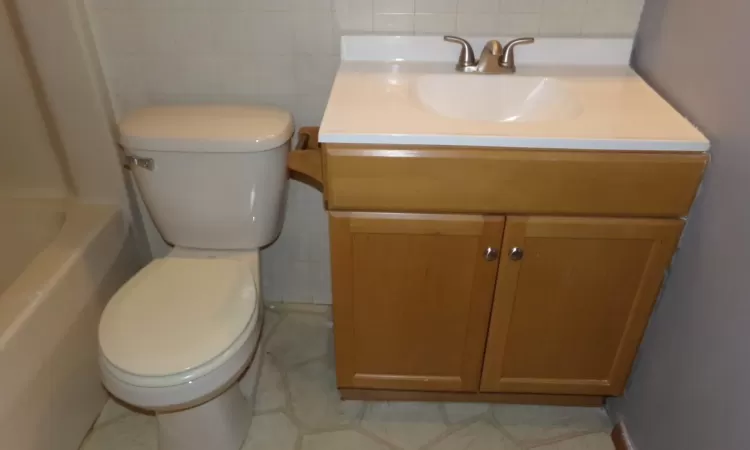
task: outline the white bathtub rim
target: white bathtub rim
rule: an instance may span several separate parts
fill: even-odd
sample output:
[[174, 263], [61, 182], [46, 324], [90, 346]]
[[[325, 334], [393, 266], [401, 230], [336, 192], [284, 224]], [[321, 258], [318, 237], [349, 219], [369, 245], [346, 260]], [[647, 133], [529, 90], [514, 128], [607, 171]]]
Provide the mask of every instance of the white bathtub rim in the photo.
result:
[[[18, 317], [13, 318], [12, 326], [5, 330], [0, 348], [0, 384], [8, 395], [0, 396], [0, 417], [12, 412], [17, 398], [24, 393], [29, 380], [34, 379], [57, 350], [57, 343], [66, 336], [85, 308], [96, 298], [94, 294], [124, 248], [127, 230], [118, 207], [81, 205], [70, 209], [70, 216], [81, 218], [80, 224], [89, 232], [75, 233], [61, 233], [57, 242], [58, 253], [66, 249], [71, 256], [51, 258], [57, 265], [55, 271], [46, 271], [44, 275], [58, 282], [45, 282], [43, 286], [31, 291], [37, 295], [33, 298], [24, 299], [27, 303], [23, 312], [13, 308]], [[42, 268], [50, 268], [47, 261]], [[19, 291], [12, 292], [29, 292], [25, 289]], [[40, 253], [39, 259], [45, 257]]]
[[[96, 238], [107, 228], [116, 222], [120, 222], [120, 208], [112, 205], [94, 205], [72, 204], [67, 209], [65, 222], [60, 232], [50, 245], [42, 251], [0, 297], [0, 353], [18, 330], [33, 314], [40, 304], [50, 293]], [[115, 235], [117, 248], [120, 249], [126, 238], [124, 227], [119, 228], [124, 228]], [[95, 230], [85, 227], [97, 222], [98, 226]], [[69, 246], [73, 241], [77, 244], [74, 249]]]

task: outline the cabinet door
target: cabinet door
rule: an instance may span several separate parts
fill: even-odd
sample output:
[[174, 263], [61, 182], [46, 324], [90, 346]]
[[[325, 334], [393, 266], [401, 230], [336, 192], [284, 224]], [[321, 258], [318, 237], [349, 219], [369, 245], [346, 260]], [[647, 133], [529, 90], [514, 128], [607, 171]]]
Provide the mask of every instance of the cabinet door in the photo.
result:
[[331, 213], [330, 220], [332, 263], [334, 325], [338, 387], [432, 391], [478, 391], [479, 380], [498, 264], [496, 254], [485, 256], [486, 249], [500, 250], [504, 221], [502, 217], [398, 214]]
[[683, 226], [682, 220], [653, 220], [586, 218], [509, 217], [505, 231], [481, 385], [481, 391], [608, 395], [619, 395], [622, 391], [651, 311]]

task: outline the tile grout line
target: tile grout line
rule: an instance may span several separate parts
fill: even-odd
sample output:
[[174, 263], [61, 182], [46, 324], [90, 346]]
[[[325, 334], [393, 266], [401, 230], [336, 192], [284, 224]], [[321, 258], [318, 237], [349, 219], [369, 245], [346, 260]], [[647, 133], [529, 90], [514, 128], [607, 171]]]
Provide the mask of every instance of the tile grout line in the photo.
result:
[[[280, 364], [275, 353], [267, 352], [267, 346], [272, 339], [296, 332], [296, 328], [279, 328], [293, 316], [317, 316], [328, 320], [327, 311], [292, 311], [282, 308], [271, 308], [264, 304], [266, 314], [263, 326], [271, 323], [268, 318], [272, 316], [275, 322], [268, 329], [261, 329], [261, 336], [255, 357], [248, 370], [256, 365], [251, 395], [247, 399], [251, 413], [248, 433], [257, 417], [276, 414], [288, 421], [291, 432], [295, 433], [294, 440], [288, 439], [289, 449], [300, 450], [310, 447], [305, 438], [329, 433], [350, 432], [370, 441], [372, 445], [391, 450], [405, 450], [389, 439], [399, 439], [388, 434], [372, 431], [366, 419], [373, 406], [379, 402], [354, 401], [350, 403], [340, 399], [339, 390], [331, 391], [331, 370], [335, 371], [331, 332], [329, 328], [315, 320], [303, 326], [323, 327], [315, 333], [325, 333], [327, 344], [322, 356], [318, 356], [286, 366]], [[567, 409], [561, 416], [544, 417], [540, 432], [526, 433], [528, 438], [518, 438], [499, 422], [492, 405], [476, 415], [470, 415], [462, 420], [451, 421], [448, 406], [445, 402], [438, 402], [433, 408], [437, 408], [438, 416], [428, 422], [435, 425], [441, 424], [446, 428], [424, 443], [409, 450], [430, 450], [445, 444], [447, 440], [460, 433], [456, 438], [471, 441], [483, 434], [463, 431], [479, 423], [483, 423], [498, 430], [502, 436], [508, 440], [508, 449], [523, 450], [535, 449], [591, 435], [606, 433], [603, 420], [597, 416], [595, 421], [574, 408]], [[281, 392], [283, 399], [281, 406], [256, 413], [264, 367], [271, 364], [279, 376], [273, 375], [274, 389]], [[91, 437], [104, 430], [131, 417], [135, 410], [97, 425], [95, 423], [81, 442], [80, 450], [92, 444]], [[409, 421], [388, 416], [389, 420], [407, 428], [402, 431], [410, 434]], [[322, 365], [322, 371], [315, 369], [312, 374], [297, 369], [312, 364]], [[319, 439], [319, 444], [338, 442], [339, 435]], [[248, 444], [252, 435], [248, 434], [241, 450], [251, 450], [257, 448]], [[545, 429], [564, 433], [544, 439]], [[530, 421], [522, 420], [517, 424], [534, 426], [534, 417], [529, 417]], [[142, 430], [151, 432], [154, 425], [150, 420]], [[278, 441], [263, 441], [262, 432], [260, 440], [274, 448]], [[279, 393], [274, 393], [271, 405], [279, 403]], [[288, 438], [292, 438], [291, 433], [284, 433]]]
[[372, 440], [377, 443], [384, 445], [392, 450], [404, 450], [403, 448], [383, 438], [367, 429], [360, 424], [355, 425], [357, 426], [352, 427], [352, 430]]
[[535, 442], [530, 442], [527, 446], [523, 447], [524, 450], [529, 449], [533, 449], [548, 445], [560, 443], [582, 437], [602, 433], [601, 431], [581, 431], [562, 435]]
[[513, 444], [517, 448], [522, 450], [526, 450], [528, 447], [524, 442], [516, 438], [503, 426], [497, 420], [494, 415], [492, 411], [492, 405], [487, 411], [489, 423], [493, 426]]
[[[305, 437], [322, 434], [340, 431], [352, 431], [360, 434], [368, 438], [385, 445], [392, 450], [403, 450], [387, 441], [369, 432], [362, 427], [360, 423], [364, 416], [367, 405], [364, 401], [358, 414], [352, 423], [336, 426], [313, 429], [301, 422], [294, 411], [293, 401], [291, 393], [290, 383], [288, 378], [289, 372], [295, 369], [314, 362], [321, 362], [327, 365], [330, 356], [328, 349], [324, 355], [317, 357], [288, 366], [275, 365], [280, 374], [285, 398], [285, 407], [280, 409], [294, 425], [298, 431], [297, 438], [295, 442], [295, 450], [301, 450], [303, 443]], [[312, 312], [306, 311], [300, 313], [326, 317], [329, 312]], [[274, 356], [269, 354], [269, 357], [276, 363]], [[299, 313], [297, 310], [293, 313]]]

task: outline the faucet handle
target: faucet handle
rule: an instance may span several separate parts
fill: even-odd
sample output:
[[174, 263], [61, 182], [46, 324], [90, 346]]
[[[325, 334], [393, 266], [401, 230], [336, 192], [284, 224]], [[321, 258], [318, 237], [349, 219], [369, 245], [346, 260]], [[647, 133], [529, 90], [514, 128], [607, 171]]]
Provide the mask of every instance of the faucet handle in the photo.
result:
[[464, 71], [468, 68], [476, 65], [476, 61], [473, 49], [470, 43], [466, 40], [462, 38], [455, 36], [444, 36], [445, 41], [454, 43], [458, 44], [462, 46], [461, 52], [459, 56], [459, 60], [456, 66], [456, 70]]
[[535, 42], [535, 39], [531, 37], [525, 37], [512, 40], [506, 44], [500, 63], [501, 66], [511, 70], [513, 72], [515, 72], [515, 64], [514, 49], [516, 45], [530, 44]]

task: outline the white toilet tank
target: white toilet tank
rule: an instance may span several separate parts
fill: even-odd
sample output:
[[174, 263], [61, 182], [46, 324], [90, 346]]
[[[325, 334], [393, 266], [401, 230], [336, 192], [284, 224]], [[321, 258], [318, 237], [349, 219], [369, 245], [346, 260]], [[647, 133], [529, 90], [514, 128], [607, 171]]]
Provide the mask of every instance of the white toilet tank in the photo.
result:
[[146, 108], [129, 115], [120, 124], [121, 142], [128, 156], [136, 158], [130, 162], [143, 199], [163, 238], [174, 246], [201, 249], [252, 250], [271, 243], [281, 231], [286, 194], [287, 174], [286, 161], [294, 128], [291, 116], [288, 112], [272, 107], [183, 106]]

